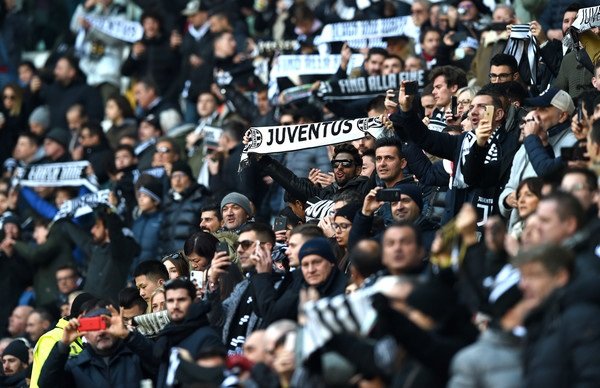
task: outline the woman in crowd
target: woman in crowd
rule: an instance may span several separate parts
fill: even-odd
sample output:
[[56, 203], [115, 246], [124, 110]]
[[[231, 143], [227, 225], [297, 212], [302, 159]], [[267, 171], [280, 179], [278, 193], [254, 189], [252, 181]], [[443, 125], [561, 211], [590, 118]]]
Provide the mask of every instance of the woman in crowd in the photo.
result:
[[189, 277], [189, 263], [179, 252], [172, 254], [163, 257], [162, 262], [165, 266], [169, 275], [169, 279], [174, 279], [180, 277]]
[[114, 149], [118, 146], [120, 138], [124, 135], [132, 134], [137, 136], [137, 125], [134, 116], [133, 110], [128, 100], [124, 96], [116, 94], [108, 98], [105, 108], [105, 120], [102, 124], [108, 126], [108, 130], [106, 135], [112, 148]]

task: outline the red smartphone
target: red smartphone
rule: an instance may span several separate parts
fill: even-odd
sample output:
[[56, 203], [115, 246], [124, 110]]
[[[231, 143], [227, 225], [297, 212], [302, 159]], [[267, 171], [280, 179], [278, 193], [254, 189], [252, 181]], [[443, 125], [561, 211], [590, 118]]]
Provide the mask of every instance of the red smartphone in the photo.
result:
[[107, 328], [106, 323], [104, 319], [100, 316], [97, 317], [83, 318], [78, 319], [79, 323], [78, 331], [82, 332], [103, 330]]

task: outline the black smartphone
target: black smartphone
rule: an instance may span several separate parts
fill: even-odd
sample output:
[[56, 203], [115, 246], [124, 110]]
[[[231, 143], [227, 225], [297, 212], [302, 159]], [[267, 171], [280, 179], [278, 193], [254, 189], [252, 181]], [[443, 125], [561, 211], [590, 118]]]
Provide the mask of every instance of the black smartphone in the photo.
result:
[[401, 189], [392, 188], [390, 189], [382, 189], [377, 192], [376, 196], [376, 200], [380, 201], [389, 202], [395, 202], [400, 201], [402, 192]]
[[465, 32], [456, 32], [451, 36], [450, 40], [451, 38], [452, 43], [457, 44], [466, 39], [467, 37], [467, 33]]
[[418, 82], [416, 81], [410, 81], [405, 84], [405, 94], [408, 95], [413, 95], [417, 94], [418, 90]]
[[277, 231], [286, 230], [287, 228], [287, 217], [283, 216], [282, 216], [275, 217], [275, 218], [273, 226], [273, 230], [277, 232]]
[[489, 25], [488, 30], [495, 31], [503, 31], [507, 29], [507, 23], [494, 22]]
[[228, 253], [229, 252], [229, 248], [227, 243], [225, 242], [219, 241], [216, 247], [216, 252], [224, 252]]
[[561, 158], [565, 161], [586, 161], [590, 159], [584, 156], [585, 152], [585, 148], [580, 145], [576, 145], [571, 147], [561, 147]]
[[455, 117], [457, 116], [458, 101], [457, 96], [451, 96], [451, 112], [454, 118]]
[[578, 123], [581, 123], [583, 118], [583, 112], [582, 101], [580, 98], [577, 105], [577, 119]]

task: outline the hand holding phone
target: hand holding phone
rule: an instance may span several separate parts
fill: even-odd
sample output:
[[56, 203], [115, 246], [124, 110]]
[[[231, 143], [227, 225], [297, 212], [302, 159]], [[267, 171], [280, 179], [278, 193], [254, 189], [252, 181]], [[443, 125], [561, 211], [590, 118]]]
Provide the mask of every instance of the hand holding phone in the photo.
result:
[[400, 189], [391, 188], [389, 189], [382, 189], [377, 192], [375, 198], [377, 201], [390, 202], [395, 202], [400, 201], [402, 193]]

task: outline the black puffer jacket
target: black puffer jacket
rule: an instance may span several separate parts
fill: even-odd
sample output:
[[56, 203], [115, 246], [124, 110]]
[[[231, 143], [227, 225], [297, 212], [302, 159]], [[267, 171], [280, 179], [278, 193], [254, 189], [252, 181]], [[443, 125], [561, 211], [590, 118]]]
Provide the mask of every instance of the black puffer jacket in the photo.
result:
[[211, 194], [205, 186], [194, 183], [180, 194], [177, 194], [171, 191], [164, 202], [164, 206], [161, 237], [161, 243], [159, 247], [159, 253], [164, 254], [170, 253], [182, 249], [185, 241], [191, 234], [200, 230], [199, 224], [200, 220], [201, 210], [207, 197]]
[[577, 280], [566, 287], [556, 291], [528, 316], [525, 322], [528, 335], [524, 354], [525, 358], [524, 372], [525, 376], [525, 387], [584, 387], [600, 386], [600, 285], [595, 277], [591, 276], [585, 280]]

